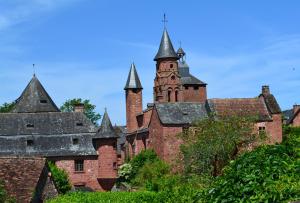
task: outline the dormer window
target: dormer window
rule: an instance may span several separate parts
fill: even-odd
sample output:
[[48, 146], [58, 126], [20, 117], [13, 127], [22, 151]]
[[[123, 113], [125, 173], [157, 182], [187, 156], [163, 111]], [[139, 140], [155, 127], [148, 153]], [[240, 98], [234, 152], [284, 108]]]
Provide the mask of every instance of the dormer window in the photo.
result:
[[77, 121], [76, 126], [83, 126], [83, 123], [82, 122], [78, 122]]
[[72, 142], [73, 140], [73, 145], [78, 145], [79, 143], [79, 139], [77, 138], [73, 138]]
[[42, 104], [44, 104], [48, 103], [47, 100], [44, 99], [40, 100], [41, 105]]
[[29, 123], [25, 126], [28, 128], [34, 128], [34, 124], [30, 123]]
[[27, 146], [30, 146], [28, 147], [33, 146], [34, 143], [32, 139], [28, 139], [30, 140], [27, 140]]

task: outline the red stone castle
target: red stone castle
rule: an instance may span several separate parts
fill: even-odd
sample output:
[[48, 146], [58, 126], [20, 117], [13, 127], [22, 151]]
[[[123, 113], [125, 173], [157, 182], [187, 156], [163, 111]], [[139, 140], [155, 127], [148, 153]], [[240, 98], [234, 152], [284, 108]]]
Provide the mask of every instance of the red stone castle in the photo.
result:
[[[147, 104], [147, 108], [143, 110], [142, 86], [135, 65], [131, 66], [125, 87], [126, 101], [126, 129], [112, 126], [107, 112], [105, 112], [100, 127], [96, 127], [84, 114], [82, 105], [75, 107], [74, 112], [61, 112], [55, 104], [35, 75], [33, 77], [21, 95], [16, 101], [16, 105], [10, 113], [0, 113], [0, 156], [35, 156], [44, 157], [56, 163], [57, 166], [66, 170], [74, 187], [79, 188], [88, 188], [103, 191], [111, 190], [116, 180], [118, 167], [124, 160], [126, 156], [131, 157], [148, 148], [154, 149], [161, 158], [169, 162], [173, 161], [179, 151], [179, 147], [182, 142], [176, 135], [191, 126], [194, 121], [203, 119], [212, 113], [217, 116], [224, 116], [229, 112], [233, 114], [242, 112], [258, 118], [254, 127], [257, 132], [265, 131], [269, 137], [270, 143], [281, 142], [282, 138], [281, 110], [275, 98], [271, 93], [268, 86], [263, 86], [260, 94], [254, 98], [207, 99], [207, 84], [193, 76], [186, 61], [186, 54], [181, 47], [175, 52], [167, 30], [164, 29], [159, 48], [154, 60], [156, 64], [156, 74], [154, 79], [153, 96], [153, 102]], [[293, 117], [296, 123], [296, 115], [300, 115], [298, 109]]]
[[274, 96], [271, 94], [268, 86], [263, 86], [262, 91], [257, 97], [249, 98], [219, 99], [207, 99], [207, 94], [206, 83], [198, 79], [191, 74], [185, 56], [186, 54], [181, 47], [175, 52], [169, 36], [167, 30], [164, 29], [159, 48], [154, 60], [156, 63], [156, 74], [154, 80], [153, 95], [154, 99], [153, 103], [149, 103], [143, 111], [142, 98], [142, 87], [135, 65], [132, 63], [125, 88], [126, 98], [126, 124], [127, 128], [126, 145], [126, 155], [131, 157], [138, 153], [144, 149], [151, 148], [155, 150], [160, 157], [169, 162], [173, 160], [179, 151], [181, 141], [176, 135], [191, 126], [192, 122], [206, 118], [209, 114], [213, 113], [217, 116], [229, 114], [236, 114], [243, 112], [248, 115], [258, 117], [255, 127], [256, 132], [265, 131], [269, 137], [270, 143], [281, 142], [282, 138], [282, 131], [281, 110]]

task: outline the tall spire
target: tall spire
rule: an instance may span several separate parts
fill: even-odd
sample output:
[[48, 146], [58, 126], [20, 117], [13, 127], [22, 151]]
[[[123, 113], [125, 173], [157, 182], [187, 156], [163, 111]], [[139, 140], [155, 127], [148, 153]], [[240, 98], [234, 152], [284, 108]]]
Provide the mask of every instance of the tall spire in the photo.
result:
[[105, 110], [101, 124], [101, 125], [97, 133], [97, 137], [98, 136], [102, 138], [110, 138], [117, 137], [116, 133], [115, 132], [110, 119], [107, 112], [106, 107]]
[[158, 59], [169, 58], [174, 58], [178, 59], [178, 56], [175, 51], [172, 44], [166, 28], [165, 28], [163, 32], [163, 34], [161, 40], [159, 49], [154, 59], [156, 62]]
[[131, 89], [143, 89], [143, 88], [140, 81], [139, 77], [137, 73], [136, 68], [134, 63], [132, 63], [130, 69], [128, 77], [126, 84], [124, 88], [124, 90]]

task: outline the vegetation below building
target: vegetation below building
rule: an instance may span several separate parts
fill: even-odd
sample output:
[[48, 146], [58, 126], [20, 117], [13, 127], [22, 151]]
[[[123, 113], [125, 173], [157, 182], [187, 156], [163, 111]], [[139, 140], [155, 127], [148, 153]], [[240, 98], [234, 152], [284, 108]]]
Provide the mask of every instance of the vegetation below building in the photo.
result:
[[[224, 161], [219, 158], [217, 163], [223, 163], [218, 166], [218, 172], [216, 176], [214, 167], [209, 170], [203, 170], [203, 163], [193, 159], [196, 162], [192, 162], [188, 155], [192, 154], [187, 149], [188, 145], [183, 146], [184, 163], [184, 169], [180, 173], [175, 174], [170, 170], [170, 166], [158, 158], [154, 152], [150, 150], [145, 150], [120, 168], [120, 182], [125, 182], [132, 187], [131, 190], [137, 192], [81, 193], [69, 193], [59, 197], [50, 201], [50, 203], [63, 202], [160, 202], [267, 202], [287, 202], [300, 199], [300, 128], [292, 128], [288, 127], [284, 129], [284, 139], [281, 144], [271, 145], [263, 145], [249, 152], [244, 152], [231, 157], [233, 148], [226, 152], [221, 150], [221, 152], [213, 155], [209, 160], [216, 161], [215, 156], [220, 157], [225, 157]], [[195, 150], [192, 145], [201, 143], [201, 137], [195, 136], [195, 140], [189, 144], [191, 149]], [[219, 129], [226, 129], [227, 126], [219, 123]], [[225, 156], [218, 156], [223, 153]], [[237, 132], [233, 128], [231, 131]]]

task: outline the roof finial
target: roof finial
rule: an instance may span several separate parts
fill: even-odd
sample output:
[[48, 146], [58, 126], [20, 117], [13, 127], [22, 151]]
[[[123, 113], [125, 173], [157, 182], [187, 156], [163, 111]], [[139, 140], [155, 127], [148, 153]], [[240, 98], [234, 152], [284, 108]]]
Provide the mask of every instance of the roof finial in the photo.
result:
[[164, 29], [166, 29], [166, 24], [168, 21], [166, 18], [166, 14], [164, 12], [163, 20], [162, 21], [164, 24]]
[[105, 106], [104, 111], [105, 109], [105, 113], [107, 113], [107, 108]]
[[33, 76], [35, 76], [35, 64], [32, 64], [33, 68]]

